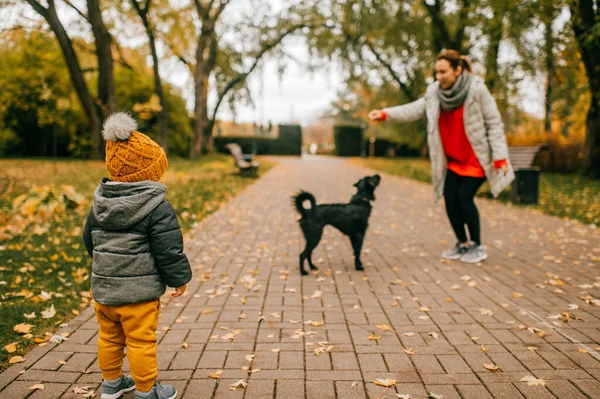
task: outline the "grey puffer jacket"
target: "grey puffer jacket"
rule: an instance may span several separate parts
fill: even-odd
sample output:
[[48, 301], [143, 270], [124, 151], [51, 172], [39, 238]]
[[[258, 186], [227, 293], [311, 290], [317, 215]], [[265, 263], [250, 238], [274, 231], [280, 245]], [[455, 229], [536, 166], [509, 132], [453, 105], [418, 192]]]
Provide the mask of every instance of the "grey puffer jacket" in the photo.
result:
[[166, 291], [166, 286], [177, 287], [187, 284], [191, 279], [191, 270], [189, 262], [183, 251], [183, 238], [175, 211], [170, 203], [164, 199], [167, 190], [163, 184], [152, 181], [129, 183], [113, 182], [105, 177], [95, 190], [93, 207], [88, 214], [83, 233], [83, 239], [89, 255], [93, 258], [92, 273], [92, 293], [97, 302], [106, 305], [122, 305], [158, 299]]
[[[497, 196], [511, 183], [515, 176], [513, 169], [508, 158], [508, 150], [502, 120], [495, 101], [481, 78], [476, 76], [472, 76], [471, 83], [464, 105], [464, 122], [466, 134], [476, 156], [484, 171], [493, 196]], [[409, 104], [382, 109], [388, 114], [387, 120], [391, 122], [412, 122], [427, 117], [427, 138], [431, 162], [434, 193], [436, 202], [442, 197], [447, 168], [447, 161], [440, 137], [439, 126], [440, 105], [439, 96], [439, 82], [434, 82], [428, 86], [425, 96]], [[502, 171], [496, 171], [493, 164], [498, 160], [506, 160], [509, 166], [506, 177]]]

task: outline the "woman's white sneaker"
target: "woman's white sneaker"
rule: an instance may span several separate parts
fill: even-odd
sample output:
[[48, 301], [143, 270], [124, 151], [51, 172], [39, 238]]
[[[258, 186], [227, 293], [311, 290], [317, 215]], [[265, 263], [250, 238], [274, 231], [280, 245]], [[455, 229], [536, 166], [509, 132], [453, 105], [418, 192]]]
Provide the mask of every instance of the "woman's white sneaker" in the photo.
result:
[[460, 243], [457, 243], [455, 247], [442, 253], [442, 258], [450, 260], [453, 260], [460, 259], [462, 255], [463, 255], [467, 252], [469, 248], [468, 246], [460, 245]]
[[487, 259], [488, 255], [483, 246], [484, 245], [478, 245], [472, 244], [474, 245], [469, 246], [468, 250], [460, 257], [460, 261], [466, 263], [478, 263], [482, 261]]

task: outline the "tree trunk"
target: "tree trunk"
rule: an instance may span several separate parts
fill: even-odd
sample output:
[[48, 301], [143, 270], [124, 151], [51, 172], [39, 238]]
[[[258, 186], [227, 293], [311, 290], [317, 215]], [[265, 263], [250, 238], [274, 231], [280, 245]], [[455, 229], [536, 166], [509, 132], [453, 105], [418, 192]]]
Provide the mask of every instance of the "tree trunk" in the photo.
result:
[[569, 4], [573, 20], [573, 28], [588, 78], [591, 95], [591, 103], [587, 118], [585, 150], [584, 172], [589, 178], [600, 179], [600, 37], [598, 33], [600, 26], [600, 5], [597, 0], [573, 0]]
[[146, 33], [148, 37], [153, 64], [154, 88], [155, 93], [158, 97], [160, 102], [161, 108], [159, 115], [159, 125], [158, 142], [165, 152], [168, 153], [168, 108], [162, 85], [162, 83], [159, 71], [159, 61], [156, 48], [156, 42], [154, 32], [148, 17], [149, 8], [151, 4], [151, 0], [146, 1], [144, 8], [141, 8], [137, 0], [131, 0], [133, 6], [142, 20]]
[[211, 71], [207, 67], [204, 54], [210, 38], [203, 33], [199, 40], [196, 55], [196, 69], [194, 77], [195, 85], [195, 124], [194, 135], [192, 139], [192, 144], [190, 148], [190, 158], [195, 159], [201, 157], [203, 146], [203, 141], [205, 134], [205, 129], [208, 125], [208, 82]]
[[90, 126], [92, 138], [92, 158], [99, 159], [102, 157], [101, 144], [101, 123], [94, 102], [84, 78], [77, 56], [74, 50], [72, 42], [62, 24], [57, 14], [53, 1], [49, 1], [48, 9], [44, 7], [34, 0], [27, 0], [28, 3], [47, 21], [55, 35], [59, 44], [69, 72], [70, 77]]
[[588, 177], [595, 179], [600, 179], [600, 100], [597, 95], [593, 101], [587, 116], [586, 131], [585, 154], [586, 155], [585, 172]]
[[98, 97], [100, 104], [102, 116], [105, 118], [115, 111], [115, 92], [112, 50], [112, 38], [102, 20], [102, 16], [98, 0], [87, 0], [88, 16], [95, 42], [95, 50], [98, 62]]
[[552, 113], [553, 97], [553, 91], [555, 70], [555, 66], [553, 53], [554, 43], [554, 37], [552, 27], [554, 19], [554, 13], [552, 4], [549, 4], [546, 18], [545, 25], [545, 62], [547, 77], [546, 82], [545, 105], [544, 130], [546, 134], [550, 134], [551, 132]]

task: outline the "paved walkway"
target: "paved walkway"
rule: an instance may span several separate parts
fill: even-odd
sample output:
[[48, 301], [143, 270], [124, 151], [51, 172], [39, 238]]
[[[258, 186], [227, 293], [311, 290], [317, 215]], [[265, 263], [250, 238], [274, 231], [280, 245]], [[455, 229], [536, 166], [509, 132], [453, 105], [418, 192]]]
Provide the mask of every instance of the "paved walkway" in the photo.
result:
[[[587, 303], [600, 296], [600, 233], [582, 225], [485, 200], [478, 200], [483, 220], [482, 234], [490, 256], [481, 266], [440, 261], [439, 254], [454, 241], [441, 204], [433, 205], [430, 185], [383, 175], [364, 248], [365, 272], [354, 272], [350, 242], [333, 228], [327, 228], [314, 257], [320, 273], [301, 278], [298, 271], [298, 255], [304, 246], [289, 197], [300, 187], [314, 192], [318, 202], [346, 202], [353, 193], [352, 183], [369, 172], [343, 160], [330, 158], [303, 160], [282, 157], [280, 164], [215, 214], [204, 220], [187, 240], [187, 252], [195, 274], [186, 296], [172, 300], [166, 297], [160, 318], [158, 356], [161, 381], [174, 384], [184, 398], [276, 398], [286, 399], [369, 398], [426, 397], [430, 392], [444, 398], [600, 398], [600, 307]], [[77, 387], [98, 388], [101, 377], [96, 362], [97, 325], [91, 308], [69, 323], [70, 339], [62, 344], [36, 348], [25, 356], [27, 361], [0, 374], [0, 398], [83, 398], [72, 391]], [[531, 385], [520, 381], [526, 375], [547, 381], [544, 385]], [[378, 379], [393, 379], [397, 382], [388, 389], [371, 382]], [[249, 385], [231, 391], [230, 386], [240, 380]], [[28, 387], [43, 382], [44, 391], [30, 391]], [[500, 371], [487, 370], [485, 364], [500, 366]], [[215, 372], [221, 379], [209, 378]]]

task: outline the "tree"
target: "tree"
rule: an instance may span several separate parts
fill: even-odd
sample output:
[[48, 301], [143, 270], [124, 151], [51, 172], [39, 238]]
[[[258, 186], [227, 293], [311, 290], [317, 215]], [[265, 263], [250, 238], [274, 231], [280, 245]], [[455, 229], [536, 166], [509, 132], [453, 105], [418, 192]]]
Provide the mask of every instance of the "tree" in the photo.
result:
[[[93, 158], [101, 158], [102, 151], [101, 128], [101, 115], [89, 90], [81, 67], [71, 39], [67, 33], [63, 25], [58, 16], [54, 0], [48, 0], [48, 6], [46, 7], [34, 0], [26, 0], [33, 9], [45, 19], [54, 33], [59, 44], [73, 84], [80, 102], [90, 125], [93, 146], [92, 155]], [[105, 99], [109, 99], [110, 90], [102, 90], [103, 94], [107, 96]], [[95, 15], [94, 20], [98, 19]], [[99, 85], [101, 85], [100, 78]]]
[[[256, 68], [265, 55], [274, 50], [286, 37], [307, 26], [300, 16], [294, 13], [294, 7], [283, 7], [282, 13], [274, 13], [266, 2], [251, 2], [237, 5], [250, 8], [251, 14], [234, 22], [222, 21], [221, 17], [230, 4], [229, 0], [215, 0], [205, 1], [195, 0], [191, 6], [184, 5], [180, 8], [172, 7], [169, 12], [164, 12], [166, 23], [172, 23], [167, 45], [173, 54], [189, 68], [194, 80], [194, 135], [190, 149], [190, 158], [198, 158], [204, 152], [211, 152], [213, 148], [213, 132], [216, 115], [222, 104], [228, 100], [230, 106], [243, 97], [240, 93], [248, 77]], [[211, 90], [216, 93], [216, 106], [210, 111], [208, 104], [208, 97]], [[228, 43], [224, 35], [237, 37], [236, 43]], [[235, 20], [231, 14], [229, 20]], [[237, 18], [243, 13], [238, 13]]]
[[168, 152], [168, 134], [167, 130], [168, 122], [168, 107], [162, 87], [162, 83], [159, 71], [159, 60], [156, 47], [156, 40], [153, 26], [150, 20], [149, 15], [150, 7], [152, 4], [152, 0], [144, 0], [143, 7], [138, 0], [131, 0], [131, 4], [142, 21], [148, 40], [153, 63], [154, 86], [154, 90], [159, 99], [161, 108], [159, 115], [159, 127], [158, 142], [165, 151]]
[[600, 179], [600, 0], [570, 0], [569, 5], [572, 15], [572, 25], [586, 71], [590, 87], [591, 101], [587, 117], [584, 173], [591, 178]]

